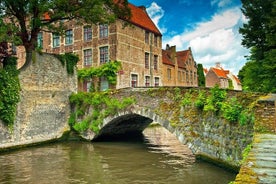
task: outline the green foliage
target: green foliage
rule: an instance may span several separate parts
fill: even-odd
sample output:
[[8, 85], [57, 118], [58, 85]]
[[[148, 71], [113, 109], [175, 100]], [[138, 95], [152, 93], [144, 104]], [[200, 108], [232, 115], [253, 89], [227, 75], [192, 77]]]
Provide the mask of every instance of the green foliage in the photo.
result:
[[56, 55], [56, 56], [61, 62], [64, 67], [65, 64], [67, 71], [67, 73], [71, 75], [73, 74], [77, 64], [79, 60], [78, 56], [74, 54], [70, 53], [64, 53], [66, 54]]
[[255, 119], [253, 114], [248, 111], [250, 110], [244, 110], [239, 114], [239, 118], [238, 120], [240, 125], [242, 126], [248, 124], [253, 123]]
[[200, 91], [198, 96], [195, 102], [195, 106], [200, 110], [203, 110], [205, 105], [206, 105], [207, 102], [206, 101], [207, 97], [206, 99], [206, 93], [204, 91]]
[[239, 104], [237, 98], [233, 97], [235, 98], [232, 98], [227, 102], [222, 103], [222, 116], [227, 120], [230, 122], [236, 122], [238, 121], [243, 108], [242, 105]]
[[[71, 114], [69, 121], [69, 125], [75, 130], [79, 132], [82, 132], [89, 129], [97, 133], [99, 131], [99, 127], [102, 123], [104, 118], [110, 115], [115, 115], [119, 111], [124, 109], [134, 103], [134, 99], [130, 97], [126, 98], [120, 100], [112, 97], [112, 92], [94, 92], [92, 93], [80, 92], [76, 94], [72, 94], [70, 97], [70, 104], [75, 108], [75, 113]], [[81, 122], [77, 122], [78, 118], [83, 120]]]
[[109, 83], [115, 85], [117, 81], [117, 73], [121, 68], [121, 62], [117, 61], [111, 61], [113, 62], [108, 62], [97, 67], [85, 68], [78, 70], [78, 77], [80, 81], [93, 79], [97, 77], [106, 77]]
[[181, 93], [181, 89], [177, 87], [175, 88], [174, 89], [174, 95], [173, 99], [176, 101], [178, 101], [182, 98]]
[[244, 163], [247, 158], [249, 153], [252, 148], [252, 144], [248, 144], [242, 152], [242, 157], [241, 164]]
[[204, 107], [204, 111], [212, 111], [217, 113], [221, 110], [222, 104], [222, 103], [225, 99], [227, 94], [225, 90], [224, 89], [220, 89], [218, 85], [217, 85], [211, 89], [211, 94], [207, 97], [206, 101], [206, 105]]
[[20, 87], [18, 75], [18, 71], [16, 68], [17, 63], [16, 58], [12, 57], [7, 57], [9, 58], [5, 58], [5, 64], [3, 68], [1, 69], [0, 67], [0, 119], [9, 126], [11, 127], [14, 122], [16, 109], [16, 106], [20, 99], [19, 100]]
[[192, 94], [190, 92], [186, 92], [188, 93], [185, 93], [184, 97], [181, 102], [181, 105], [184, 106], [190, 106], [192, 103]]
[[198, 64], [197, 66], [198, 80], [198, 86], [203, 87], [205, 87], [205, 78], [203, 66], [202, 64]]
[[238, 76], [241, 80], [244, 89], [252, 91], [267, 92], [276, 92], [276, 64], [275, 60], [276, 54], [276, 38], [275, 34], [276, 30], [276, 0], [253, 0], [255, 1], [247, 0], [242, 0], [242, 11], [244, 15], [249, 19], [240, 30], [240, 32], [243, 36], [242, 45], [250, 49], [251, 54], [248, 58], [249, 62], [241, 69]]

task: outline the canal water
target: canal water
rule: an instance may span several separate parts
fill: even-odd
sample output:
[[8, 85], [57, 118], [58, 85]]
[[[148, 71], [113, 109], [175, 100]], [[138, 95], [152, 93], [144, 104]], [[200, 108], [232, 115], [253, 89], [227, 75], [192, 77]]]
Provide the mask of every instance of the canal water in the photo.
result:
[[235, 179], [235, 174], [213, 165], [202, 161], [196, 161], [190, 150], [185, 146], [178, 142], [174, 136], [161, 127], [156, 127], [152, 128], [147, 128], [139, 139], [107, 142], [67, 142], [50, 144], [26, 148], [6, 153], [0, 153], [0, 184], [62, 184], [227, 184]]

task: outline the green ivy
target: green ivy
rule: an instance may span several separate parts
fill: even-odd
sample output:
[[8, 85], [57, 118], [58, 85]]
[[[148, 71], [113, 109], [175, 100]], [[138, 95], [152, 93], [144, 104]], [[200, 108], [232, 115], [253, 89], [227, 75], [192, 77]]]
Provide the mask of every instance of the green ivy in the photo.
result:
[[96, 77], [106, 77], [109, 83], [114, 85], [117, 81], [117, 73], [121, 68], [121, 62], [117, 61], [111, 61], [113, 62], [108, 62], [97, 67], [86, 68], [78, 70], [78, 79], [82, 81], [92, 79]]
[[225, 90], [224, 89], [220, 89], [218, 85], [217, 85], [210, 90], [211, 94], [207, 97], [206, 101], [206, 105], [204, 107], [204, 111], [212, 111], [216, 113], [217, 113], [221, 110], [222, 104], [222, 103], [226, 98], [227, 94]]
[[238, 102], [237, 98], [233, 97], [235, 98], [229, 98], [231, 99], [227, 102], [222, 103], [222, 116], [227, 120], [230, 122], [236, 122], [238, 121], [243, 108], [241, 104]]
[[197, 98], [195, 102], [195, 106], [200, 110], [203, 110], [205, 105], [206, 105], [206, 93], [204, 91], [200, 91]]
[[[94, 132], [98, 133], [99, 129], [99, 125], [103, 123], [104, 118], [110, 115], [115, 115], [119, 111], [129, 106], [134, 103], [134, 99], [130, 97], [120, 100], [112, 97], [112, 91], [106, 91], [104, 92], [94, 92], [92, 93], [80, 92], [76, 94], [72, 94], [70, 97], [70, 104], [74, 107], [75, 113], [72, 113], [69, 119], [69, 124], [72, 128], [78, 132], [83, 132], [90, 128]], [[76, 121], [82, 118], [82, 121]]]
[[0, 68], [0, 119], [11, 128], [13, 124], [15, 119], [16, 107], [20, 99], [19, 94], [20, 96], [20, 85], [18, 76], [19, 72], [16, 67], [17, 67], [17, 59], [14, 57], [9, 57], [4, 59], [4, 63], [5, 63], [3, 68]]
[[79, 57], [76, 55], [72, 53], [64, 53], [66, 54], [56, 55], [56, 56], [61, 62], [64, 67], [65, 64], [67, 72], [67, 73], [71, 75], [73, 74], [77, 64], [79, 60]]

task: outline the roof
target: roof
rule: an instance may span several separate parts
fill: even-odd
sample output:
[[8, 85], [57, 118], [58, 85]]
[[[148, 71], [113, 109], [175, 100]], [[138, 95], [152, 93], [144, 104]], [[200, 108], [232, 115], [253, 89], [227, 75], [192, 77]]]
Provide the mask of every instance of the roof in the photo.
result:
[[167, 50], [163, 50], [162, 48], [162, 60], [163, 64], [165, 64], [169, 65], [174, 66], [173, 60], [171, 58], [171, 52]]
[[209, 71], [211, 70], [214, 71], [215, 74], [219, 77], [224, 78], [228, 78], [227, 75], [229, 72], [230, 71], [226, 71], [222, 69], [211, 67]]
[[237, 76], [233, 75], [234, 78], [237, 83], [237, 84], [241, 84], [241, 83]]
[[179, 51], [175, 54], [177, 54], [177, 59], [179, 69], [180, 68], [186, 68], [186, 62], [187, 62], [189, 58], [190, 50], [186, 50], [182, 51]]
[[131, 11], [131, 17], [129, 21], [131, 23], [137, 26], [152, 32], [156, 34], [161, 36], [162, 35], [158, 28], [156, 26], [151, 19], [147, 13], [144, 7], [138, 7], [134, 5], [129, 3], [129, 5], [128, 5]]

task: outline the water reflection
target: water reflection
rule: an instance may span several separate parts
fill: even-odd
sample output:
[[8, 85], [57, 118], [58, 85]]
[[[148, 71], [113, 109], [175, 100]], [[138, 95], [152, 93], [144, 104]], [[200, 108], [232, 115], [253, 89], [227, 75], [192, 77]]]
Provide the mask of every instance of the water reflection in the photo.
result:
[[42, 146], [24, 149], [0, 155], [0, 184], [20, 183], [37, 184], [46, 184], [51, 183], [62, 184], [73, 183], [104, 184], [127, 184], [131, 183], [138, 184], [157, 184], [168, 183], [173, 184], [184, 183], [191, 184], [214, 183], [225, 184], [234, 179], [235, 175], [207, 163], [196, 161], [187, 147], [177, 144], [174, 139], [170, 139], [168, 132], [160, 133], [161, 130], [155, 129], [145, 130], [145, 135], [146, 141], [142, 142], [137, 140], [133, 142], [99, 142], [95, 143], [79, 142], [70, 142], [46, 145]]

